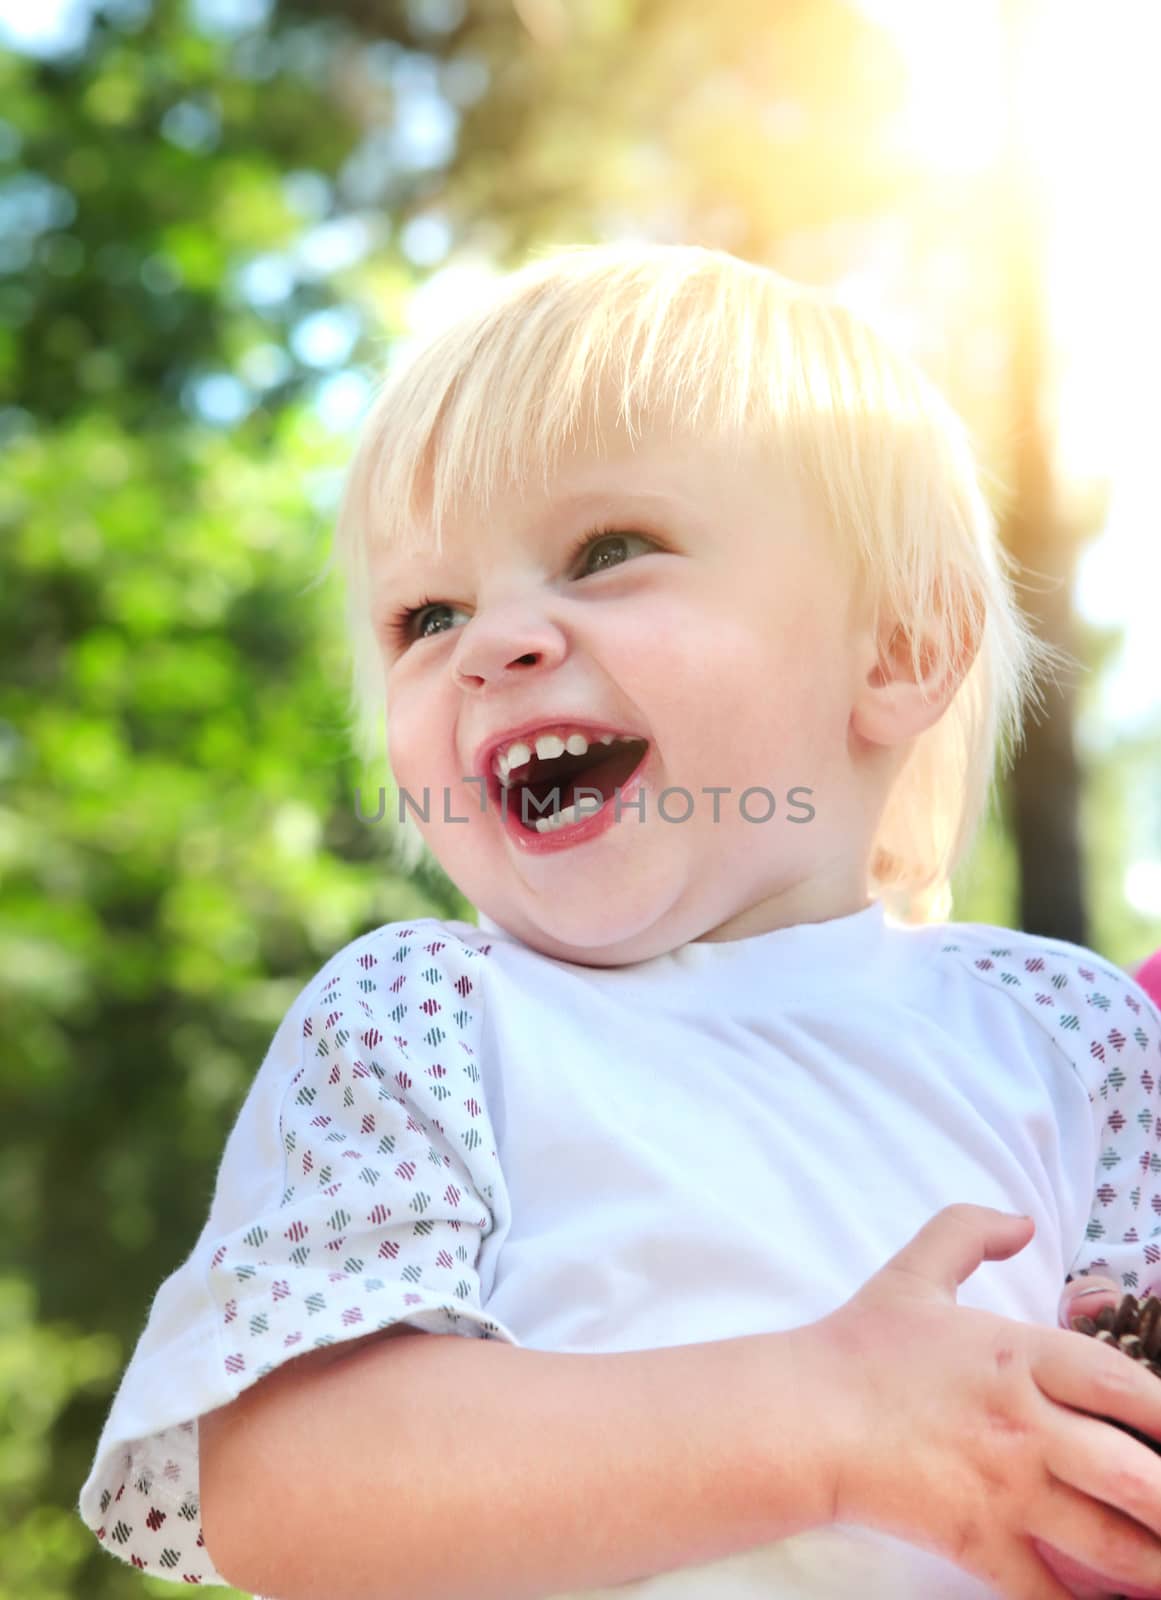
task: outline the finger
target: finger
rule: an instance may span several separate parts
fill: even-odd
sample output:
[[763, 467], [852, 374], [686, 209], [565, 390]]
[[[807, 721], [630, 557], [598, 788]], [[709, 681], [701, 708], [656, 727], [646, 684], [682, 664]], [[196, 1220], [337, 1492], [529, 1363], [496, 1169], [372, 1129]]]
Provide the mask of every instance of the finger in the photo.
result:
[[954, 1296], [955, 1290], [986, 1260], [1002, 1260], [1012, 1256], [1028, 1244], [1035, 1230], [1033, 1218], [1003, 1213], [988, 1207], [962, 1203], [945, 1207], [928, 1221], [910, 1241], [886, 1263], [886, 1267], [919, 1279]]
[[1010, 1570], [1005, 1573], [1003, 1589], [999, 1588], [995, 1574], [984, 1573], [978, 1574], [996, 1588], [997, 1593], [1016, 1600], [1077, 1600], [1072, 1591], [1055, 1573], [1052, 1567], [1046, 1564], [1034, 1547], [1035, 1541], [1030, 1539], [1016, 1542], [1013, 1547], [1013, 1558]]
[[[1111, 1345], [1057, 1331], [1049, 1331], [1033, 1345], [1029, 1365], [1030, 1373], [1043, 1395], [1058, 1406], [1070, 1408], [1075, 1415], [1066, 1429], [1056, 1431], [1063, 1440], [1063, 1451], [1081, 1455], [1075, 1440], [1075, 1425], [1082, 1423], [1090, 1429], [1085, 1447], [1108, 1466], [1124, 1465], [1126, 1448], [1139, 1445], [1100, 1420], [1105, 1418], [1125, 1423], [1161, 1442], [1161, 1384], [1150, 1370]], [[1153, 1479], [1161, 1489], [1161, 1461], [1149, 1451], [1144, 1463], [1153, 1467]], [[1072, 1474], [1048, 1463], [1051, 1469], [1068, 1482], [1074, 1482]], [[1099, 1423], [1096, 1433], [1090, 1427]]]
[[[1061, 1496], [1074, 1508], [1084, 1501], [1089, 1521], [1098, 1515], [1110, 1539], [1123, 1538], [1125, 1521], [1136, 1530], [1146, 1549], [1154, 1551], [1155, 1571], [1148, 1576], [1161, 1584], [1161, 1461], [1150, 1448], [1101, 1420], [1077, 1414], [1067, 1417], [1067, 1427], [1045, 1427], [1044, 1466], [1061, 1489]], [[1078, 1530], [1063, 1520], [1056, 1527], [1066, 1538], [1057, 1538], [1051, 1526], [1031, 1529], [1078, 1559], [1091, 1561], [1105, 1554], [1103, 1544], [1083, 1549], [1066, 1541], [1076, 1539]]]
[[1113, 1594], [1135, 1600], [1161, 1600], [1161, 1546], [1153, 1535], [1135, 1519], [1087, 1495], [1053, 1476], [1047, 1486], [1049, 1492], [1029, 1520], [1029, 1533], [1041, 1559], [1071, 1589], [1082, 1592], [1094, 1591], [1097, 1596]]
[[1039, 1557], [1053, 1574], [1065, 1584], [1073, 1600], [1107, 1600], [1111, 1592], [1109, 1583], [1099, 1573], [1067, 1556], [1046, 1542], [1033, 1538], [1031, 1543]]
[[1071, 1330], [1072, 1317], [1082, 1314], [1093, 1317], [1106, 1305], [1117, 1307], [1124, 1293], [1119, 1284], [1111, 1278], [1094, 1275], [1085, 1275], [1076, 1278], [1064, 1286], [1058, 1305], [1058, 1319], [1060, 1327]]
[[[1009, 1537], [1003, 1541], [1003, 1568], [997, 1571], [995, 1561], [975, 1563], [962, 1560], [962, 1553], [956, 1560], [963, 1569], [990, 1586], [998, 1598], [1002, 1594], [1005, 1600], [1078, 1600], [1072, 1589], [1057, 1577], [1052, 1566], [1044, 1561], [1035, 1547], [1036, 1540]], [[1106, 1600], [1105, 1596], [1094, 1596], [1091, 1600]], [[1089, 1600], [1089, 1596], [1082, 1596], [1080, 1600]]]

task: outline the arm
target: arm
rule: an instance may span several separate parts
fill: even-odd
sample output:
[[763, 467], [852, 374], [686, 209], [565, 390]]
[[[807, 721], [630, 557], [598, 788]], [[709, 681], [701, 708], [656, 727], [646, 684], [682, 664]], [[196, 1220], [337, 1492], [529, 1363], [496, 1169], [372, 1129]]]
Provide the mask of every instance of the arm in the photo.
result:
[[597, 1354], [560, 1354], [396, 1326], [389, 1349], [381, 1337], [364, 1340], [333, 1360], [301, 1358], [278, 1370], [200, 1424], [202, 1524], [214, 1561], [232, 1584], [288, 1600], [535, 1600], [569, 1591], [611, 1585], [728, 1555], [832, 1521], [833, 1452], [825, 1428], [828, 1383], [806, 1329], [654, 1350]]

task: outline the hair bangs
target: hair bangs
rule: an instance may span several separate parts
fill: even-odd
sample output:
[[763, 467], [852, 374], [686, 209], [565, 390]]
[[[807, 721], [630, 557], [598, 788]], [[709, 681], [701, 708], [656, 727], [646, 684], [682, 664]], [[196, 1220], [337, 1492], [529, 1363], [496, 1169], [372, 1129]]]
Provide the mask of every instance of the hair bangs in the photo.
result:
[[744, 440], [759, 426], [772, 423], [791, 396], [772, 390], [770, 379], [782, 364], [768, 360], [769, 311], [757, 270], [746, 284], [719, 275], [711, 251], [656, 247], [605, 248], [595, 263], [589, 247], [573, 247], [511, 276], [503, 292], [429, 342], [384, 384], [371, 409], [347, 481], [336, 537], [347, 553], [388, 546], [441, 549], [444, 528], [463, 507], [486, 508], [500, 487], [523, 486], [537, 477], [545, 488], [568, 448], [600, 450], [612, 430], [634, 441], [648, 431], [663, 429]]

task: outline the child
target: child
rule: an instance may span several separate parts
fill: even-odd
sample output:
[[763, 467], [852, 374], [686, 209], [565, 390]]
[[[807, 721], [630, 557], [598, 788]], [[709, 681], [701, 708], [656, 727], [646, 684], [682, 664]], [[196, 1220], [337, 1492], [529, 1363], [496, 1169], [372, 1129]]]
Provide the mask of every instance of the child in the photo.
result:
[[1161, 1018], [1135, 983], [1083, 948], [1003, 929], [926, 921], [968, 845], [1043, 652], [1020, 621], [961, 427], [924, 379], [849, 313], [761, 268], [692, 246], [606, 246], [565, 251], [522, 270], [393, 374], [375, 405], [348, 480], [335, 546], [347, 579], [357, 706], [382, 713], [401, 805], [481, 920], [392, 923], [353, 941], [309, 981], [279, 1028], [226, 1145], [208, 1221], [188, 1260], [162, 1284], [105, 1426], [79, 1511], [110, 1551], [149, 1573], [191, 1583], [232, 1583], [286, 1600], [514, 1600], [618, 1591], [649, 1600], [1161, 1593], [1161, 1460], [1108, 1418], [1161, 1437], [1161, 1387], [1148, 1369], [1068, 1329], [1075, 1277], [1094, 1275], [1097, 1304], [1161, 1284], [1161, 1181], [1154, 1108], [1161, 1067]]

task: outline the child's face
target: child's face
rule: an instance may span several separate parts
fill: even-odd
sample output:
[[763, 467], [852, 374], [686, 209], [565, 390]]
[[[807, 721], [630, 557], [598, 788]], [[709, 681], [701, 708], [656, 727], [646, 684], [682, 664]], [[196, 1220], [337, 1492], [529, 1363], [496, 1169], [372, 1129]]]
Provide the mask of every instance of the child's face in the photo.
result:
[[[605, 457], [567, 453], [547, 495], [535, 480], [522, 498], [510, 489], [445, 526], [444, 555], [380, 552], [372, 565], [372, 596], [385, 664], [389, 752], [395, 779], [430, 818], [417, 824], [440, 864], [469, 900], [496, 923], [550, 956], [598, 966], [647, 959], [695, 939], [745, 936], [794, 922], [847, 914], [866, 904], [866, 866], [877, 810], [851, 723], [853, 699], [873, 660], [865, 632], [855, 626], [851, 586], [802, 496], [770, 462], [746, 453], [735, 464], [725, 446], [657, 437], [608, 445]], [[601, 811], [559, 831], [537, 832], [533, 805], [522, 827], [519, 785], [502, 800], [494, 753], [521, 741], [535, 753], [537, 729], [588, 734], [586, 759], [610, 762], [573, 780], [609, 796]], [[408, 640], [390, 636], [385, 618], [421, 605]], [[583, 536], [600, 526], [615, 533], [577, 556]], [[632, 736], [648, 746], [602, 745], [601, 733]], [[520, 779], [520, 749], [509, 778]]]

